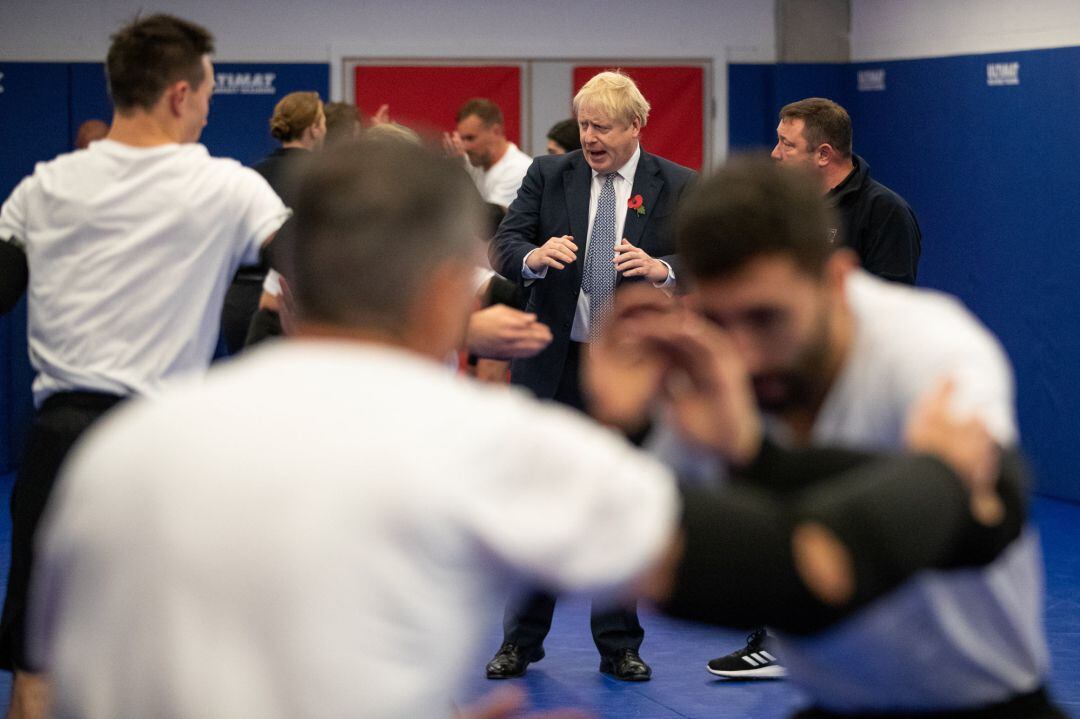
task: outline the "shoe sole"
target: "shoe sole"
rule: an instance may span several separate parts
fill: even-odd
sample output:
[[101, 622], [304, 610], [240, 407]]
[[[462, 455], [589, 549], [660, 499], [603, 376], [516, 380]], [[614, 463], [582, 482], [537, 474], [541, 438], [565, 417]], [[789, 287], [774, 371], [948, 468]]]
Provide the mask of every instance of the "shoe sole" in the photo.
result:
[[733, 679], [777, 679], [786, 677], [786, 669], [781, 666], [776, 666], [742, 669], [733, 671], [717, 670], [707, 665], [706, 668], [709, 673], [716, 676]]
[[522, 672], [514, 674], [508, 674], [486, 673], [486, 678], [490, 680], [502, 680], [507, 679], [518, 678], [524, 676], [526, 672], [524, 669]]
[[521, 672], [513, 674], [509, 674], [485, 672], [486, 678], [490, 680], [496, 680], [518, 678], [525, 675], [530, 664], [541, 661], [546, 655], [544, 652], [540, 652], [535, 658], [529, 660]]
[[600, 673], [619, 681], [628, 682], [643, 682], [651, 680], [651, 674], [647, 675], [637, 675], [630, 677], [619, 677], [611, 670], [600, 669]]

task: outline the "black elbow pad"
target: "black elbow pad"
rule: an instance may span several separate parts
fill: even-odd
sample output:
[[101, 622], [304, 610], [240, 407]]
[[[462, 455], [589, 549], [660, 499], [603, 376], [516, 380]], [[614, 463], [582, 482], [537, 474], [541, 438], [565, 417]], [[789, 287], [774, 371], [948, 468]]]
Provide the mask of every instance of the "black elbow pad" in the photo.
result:
[[0, 241], [0, 315], [10, 312], [19, 301], [27, 289], [29, 277], [29, 271], [26, 254], [21, 246], [13, 241]]

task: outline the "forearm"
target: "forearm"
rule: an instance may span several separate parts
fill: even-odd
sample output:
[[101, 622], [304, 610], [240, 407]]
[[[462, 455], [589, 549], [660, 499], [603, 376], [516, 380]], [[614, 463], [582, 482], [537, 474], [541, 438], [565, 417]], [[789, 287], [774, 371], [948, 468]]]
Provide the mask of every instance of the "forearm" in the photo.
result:
[[854, 469], [876, 459], [881, 455], [838, 447], [783, 448], [765, 436], [756, 458], [746, 466], [732, 468], [732, 477], [737, 481], [759, 489], [784, 495], [801, 493], [821, 482], [834, 480], [840, 473]]
[[489, 256], [492, 268], [501, 275], [518, 284], [522, 284], [522, 265], [525, 255], [539, 246], [540, 240], [540, 210], [543, 194], [543, 181], [538, 167], [535, 162], [526, 173], [516, 197], [511, 204], [490, 245]]
[[[665, 609], [674, 615], [720, 625], [743, 627], [770, 625], [792, 633], [813, 633], [845, 618], [923, 569], [984, 565], [992, 560], [1019, 535], [1025, 521], [1024, 471], [1014, 454], [1004, 459], [998, 486], [1006, 507], [1006, 520], [993, 528], [981, 525], [972, 518], [967, 494], [960, 482], [942, 463], [928, 457], [867, 458], [801, 494], [786, 497], [748, 486], [737, 486], [719, 494], [687, 494], [683, 522], [685, 547]], [[838, 541], [848, 558], [841, 569], [847, 573], [850, 589], [842, 601], [826, 600], [808, 584], [807, 568], [796, 556], [798, 531], [812, 526], [822, 528]], [[832, 454], [822, 464], [855, 462], [854, 455]], [[747, 586], [756, 587], [752, 594], [742, 590]]]

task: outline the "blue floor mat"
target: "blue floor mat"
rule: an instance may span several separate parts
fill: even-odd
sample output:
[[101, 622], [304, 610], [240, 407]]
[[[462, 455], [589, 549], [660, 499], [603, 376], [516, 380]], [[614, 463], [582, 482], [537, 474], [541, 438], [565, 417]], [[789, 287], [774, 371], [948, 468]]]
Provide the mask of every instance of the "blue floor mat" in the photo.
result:
[[[531, 666], [525, 678], [512, 681], [527, 689], [534, 708], [586, 707], [602, 719], [616, 719], [624, 717], [708, 719], [714, 717], [746, 717], [752, 719], [782, 719], [806, 702], [799, 692], [783, 681], [732, 681], [714, 678], [704, 670], [707, 660], [744, 646], [745, 633], [721, 630], [676, 621], [643, 612], [641, 619], [647, 637], [640, 653], [653, 666], [654, 678], [648, 683], [626, 684], [597, 673], [598, 657], [589, 632], [589, 608], [586, 602], [570, 600], [558, 604], [552, 630], [545, 644], [547, 658]], [[1039, 497], [1034, 504], [1034, 516], [1042, 533], [1047, 571], [1047, 600], [1046, 623], [1053, 664], [1050, 688], [1055, 701], [1072, 716], [1080, 719], [1080, 551], [1080, 505]], [[503, 683], [484, 680], [482, 662], [466, 695], [474, 697]], [[497, 648], [502, 636], [496, 624], [488, 644], [492, 655]]]

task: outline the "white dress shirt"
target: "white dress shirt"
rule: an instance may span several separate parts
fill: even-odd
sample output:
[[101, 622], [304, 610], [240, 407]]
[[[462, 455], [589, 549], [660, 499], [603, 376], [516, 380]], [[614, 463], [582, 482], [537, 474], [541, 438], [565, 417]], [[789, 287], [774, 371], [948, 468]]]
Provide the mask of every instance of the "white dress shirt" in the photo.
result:
[[[627, 213], [626, 209], [630, 199], [641, 153], [640, 144], [635, 150], [629, 161], [615, 172], [614, 181], [616, 216], [616, 245], [622, 241]], [[587, 248], [591, 238], [600, 195], [606, 178], [592, 169], [588, 222], [588, 235], [585, 243], [575, 242], [579, 248], [576, 261], [584, 263]], [[570, 337], [574, 342], [587, 342], [589, 338], [589, 325], [591, 296], [582, 290], [578, 295], [575, 315]], [[527, 281], [543, 279], [546, 275], [549, 268], [545, 266], [538, 272], [534, 272], [527, 266], [527, 259], [535, 250], [528, 253], [523, 261], [522, 276]], [[675, 276], [671, 266], [660, 260], [668, 269], [668, 277], [662, 282], [653, 284], [659, 288], [669, 288], [675, 284]], [[614, 244], [611, 251], [614, 258]]]

